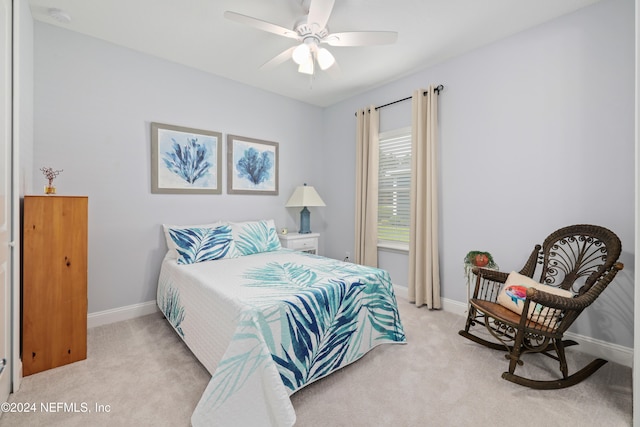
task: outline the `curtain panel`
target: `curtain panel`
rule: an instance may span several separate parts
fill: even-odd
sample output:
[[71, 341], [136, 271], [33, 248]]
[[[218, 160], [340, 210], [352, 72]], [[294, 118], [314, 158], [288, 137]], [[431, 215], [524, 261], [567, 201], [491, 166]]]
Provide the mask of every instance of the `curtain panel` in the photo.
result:
[[378, 174], [379, 154], [379, 113], [373, 106], [357, 111], [356, 160], [356, 196], [355, 219], [355, 262], [359, 264], [377, 267], [378, 260], [377, 249]]
[[409, 259], [409, 279], [408, 290], [409, 300], [419, 306], [426, 305], [431, 309], [441, 309], [438, 238], [438, 180], [437, 147], [438, 131], [437, 124], [438, 96], [433, 85], [426, 90], [422, 89], [414, 91], [412, 98], [412, 161]]

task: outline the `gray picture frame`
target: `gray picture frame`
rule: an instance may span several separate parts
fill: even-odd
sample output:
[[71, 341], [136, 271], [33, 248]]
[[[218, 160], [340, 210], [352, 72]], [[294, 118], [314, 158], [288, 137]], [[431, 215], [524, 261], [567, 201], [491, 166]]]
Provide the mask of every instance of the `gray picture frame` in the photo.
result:
[[222, 133], [218, 132], [160, 123], [151, 122], [151, 193], [156, 194], [222, 194]]
[[279, 195], [279, 144], [275, 142], [228, 134], [227, 139], [227, 194]]

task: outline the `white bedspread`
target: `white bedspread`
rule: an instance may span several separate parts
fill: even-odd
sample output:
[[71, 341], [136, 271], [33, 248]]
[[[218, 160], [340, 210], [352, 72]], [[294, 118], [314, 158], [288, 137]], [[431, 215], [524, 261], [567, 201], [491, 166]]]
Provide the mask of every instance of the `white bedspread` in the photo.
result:
[[236, 258], [181, 265], [169, 256], [164, 259], [160, 274], [157, 299], [160, 309], [194, 354], [212, 374], [212, 378], [192, 416], [193, 426], [292, 426], [296, 419], [289, 397], [293, 392], [357, 360], [378, 344], [406, 342], [389, 276], [386, 271], [284, 249]]

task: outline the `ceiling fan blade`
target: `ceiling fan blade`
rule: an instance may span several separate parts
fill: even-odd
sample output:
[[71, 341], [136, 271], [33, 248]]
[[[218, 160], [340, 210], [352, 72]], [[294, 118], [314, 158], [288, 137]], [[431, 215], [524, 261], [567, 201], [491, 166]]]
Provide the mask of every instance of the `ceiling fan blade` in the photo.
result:
[[397, 39], [398, 33], [391, 31], [365, 31], [361, 32], [350, 32], [334, 33], [330, 34], [321, 41], [332, 46], [369, 46], [395, 43]]
[[262, 65], [260, 68], [264, 70], [268, 70], [272, 69], [281, 64], [285, 62], [291, 58], [293, 50], [297, 47], [294, 46], [287, 49], [276, 56]]
[[255, 18], [230, 11], [224, 11], [224, 17], [242, 24], [248, 25], [261, 30], [279, 35], [290, 38], [296, 39], [300, 38], [296, 32], [272, 23]]
[[313, 29], [316, 31], [322, 31], [326, 26], [331, 13], [334, 6], [335, 0], [311, 0], [307, 22], [310, 26], [314, 24], [318, 27]]

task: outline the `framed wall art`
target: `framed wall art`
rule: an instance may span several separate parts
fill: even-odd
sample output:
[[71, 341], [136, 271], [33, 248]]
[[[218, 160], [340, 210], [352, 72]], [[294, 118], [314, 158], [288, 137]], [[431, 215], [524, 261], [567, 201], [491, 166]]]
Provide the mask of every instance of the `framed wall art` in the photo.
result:
[[278, 195], [279, 185], [278, 143], [233, 135], [227, 135], [227, 194], [245, 194]]
[[181, 194], [222, 194], [222, 134], [217, 132], [163, 124], [153, 122], [151, 126], [151, 193]]

